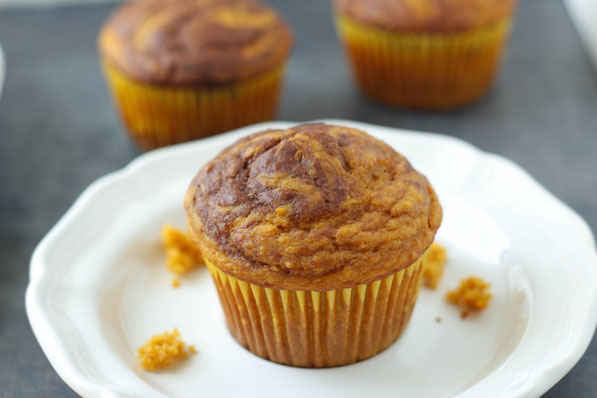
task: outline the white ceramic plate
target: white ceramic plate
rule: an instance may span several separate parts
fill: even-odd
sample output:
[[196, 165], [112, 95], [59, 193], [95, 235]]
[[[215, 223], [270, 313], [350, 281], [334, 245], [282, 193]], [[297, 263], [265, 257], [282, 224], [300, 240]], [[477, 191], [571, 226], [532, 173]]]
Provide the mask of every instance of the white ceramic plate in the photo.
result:
[[[444, 278], [436, 291], [422, 290], [411, 321], [403, 336], [390, 348], [374, 358], [350, 366], [318, 370], [287, 367], [268, 362], [239, 347], [227, 331], [214, 286], [204, 268], [183, 279], [179, 290], [171, 287], [160, 242], [160, 229], [165, 222], [185, 227], [182, 199], [188, 184], [201, 165], [239, 137], [262, 129], [286, 127], [292, 124], [283, 122], [259, 124], [217, 137], [155, 151], [143, 155], [122, 170], [109, 175], [92, 184], [38, 246], [32, 258], [30, 281], [26, 298], [28, 315], [37, 339], [57, 372], [76, 392], [87, 397], [140, 396], [245, 396], [326, 397], [400, 396], [441, 397], [539, 396], [564, 376], [579, 359], [591, 340], [597, 320], [597, 258], [594, 240], [585, 222], [511, 161], [479, 150], [455, 138], [338, 120], [327, 121], [361, 128], [380, 138], [408, 157], [416, 168], [428, 176], [438, 193], [446, 214], [437, 239], [448, 247], [449, 257]], [[175, 368], [157, 373], [140, 372], [135, 356], [136, 348], [153, 334], [178, 327], [184, 339], [198, 348], [198, 354]], [[446, 290], [473, 273], [491, 282], [494, 297], [487, 311], [462, 321], [457, 310], [442, 301]]]

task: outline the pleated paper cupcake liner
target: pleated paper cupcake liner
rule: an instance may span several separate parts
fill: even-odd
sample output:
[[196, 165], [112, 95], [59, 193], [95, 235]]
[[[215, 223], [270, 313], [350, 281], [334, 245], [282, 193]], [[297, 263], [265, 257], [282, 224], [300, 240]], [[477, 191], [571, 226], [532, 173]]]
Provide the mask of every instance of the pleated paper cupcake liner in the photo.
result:
[[281, 290], [263, 287], [240, 280], [225, 273], [206, 260], [207, 265], [215, 283], [230, 331], [240, 344], [259, 356], [277, 363], [302, 367], [328, 367], [350, 364], [373, 356], [390, 346], [401, 334], [409, 320], [414, 307], [420, 284], [424, 256], [408, 267], [383, 279], [349, 288], [326, 291]]
[[488, 27], [464, 32], [448, 33], [403, 33], [367, 26], [356, 22], [347, 17], [336, 15], [337, 29], [352, 65], [355, 80], [365, 94], [374, 99], [393, 106], [402, 107], [441, 109], [465, 105], [477, 99], [486, 93], [492, 84], [511, 25], [511, 18], [504, 19]]
[[174, 87], [141, 83], [122, 74], [108, 63], [104, 62], [103, 67], [109, 86], [124, 123], [130, 134], [142, 148], [149, 149], [197, 139], [254, 123], [272, 120], [275, 116], [284, 69], [282, 65], [259, 77], [232, 84], [214, 87]]

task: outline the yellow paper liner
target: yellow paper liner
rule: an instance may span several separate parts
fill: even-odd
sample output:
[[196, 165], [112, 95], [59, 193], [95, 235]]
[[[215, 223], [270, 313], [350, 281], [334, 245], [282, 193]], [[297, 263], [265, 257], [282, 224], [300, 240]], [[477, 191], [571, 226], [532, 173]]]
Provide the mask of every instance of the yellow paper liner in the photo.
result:
[[393, 106], [402, 107], [441, 109], [464, 105], [477, 99], [487, 92], [493, 81], [503, 47], [511, 27], [511, 17], [506, 18], [488, 27], [464, 32], [448, 33], [402, 33], [364, 25], [356, 22], [345, 16], [336, 15], [336, 24], [338, 32], [351, 62], [355, 80], [365, 94], [374, 99]]
[[172, 87], [138, 82], [124, 75], [104, 61], [103, 67], [106, 78], [123, 121], [130, 134], [142, 148], [150, 149], [200, 138], [255, 123], [274, 119], [284, 70], [283, 64], [264, 75], [237, 83], [213, 87]]
[[206, 260], [207, 265], [215, 283], [230, 331], [239, 343], [258, 356], [282, 364], [303, 367], [328, 367], [350, 364], [373, 356], [390, 346], [400, 335], [410, 318], [420, 286], [424, 255], [409, 267], [380, 280], [350, 288], [326, 291], [279, 290], [251, 284], [228, 275]]

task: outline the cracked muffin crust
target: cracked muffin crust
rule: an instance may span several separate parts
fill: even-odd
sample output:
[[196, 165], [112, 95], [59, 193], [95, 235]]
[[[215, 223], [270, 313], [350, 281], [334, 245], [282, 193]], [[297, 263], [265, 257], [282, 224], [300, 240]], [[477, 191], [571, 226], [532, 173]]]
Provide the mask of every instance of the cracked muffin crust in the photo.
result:
[[406, 158], [381, 141], [360, 130], [318, 123], [301, 125], [285, 130], [266, 130], [241, 139], [206, 164], [193, 180], [186, 194], [185, 205], [191, 235], [207, 260], [229, 275], [260, 286], [287, 289], [327, 290], [345, 288], [378, 280], [407, 267], [418, 259], [431, 244], [441, 222], [442, 212], [437, 196], [426, 178], [415, 170]]

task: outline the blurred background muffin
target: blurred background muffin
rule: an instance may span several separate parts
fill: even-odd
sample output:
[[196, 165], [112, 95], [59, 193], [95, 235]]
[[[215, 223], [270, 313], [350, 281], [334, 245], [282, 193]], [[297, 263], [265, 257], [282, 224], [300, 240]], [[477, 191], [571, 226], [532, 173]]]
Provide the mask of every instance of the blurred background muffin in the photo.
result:
[[128, 130], [142, 148], [148, 149], [195, 139], [250, 124], [273, 119], [275, 115], [285, 62], [292, 46], [292, 35], [288, 26], [276, 12], [257, 0], [147, 0], [128, 3], [118, 7], [105, 24], [100, 34], [99, 45], [103, 68], [117, 107]]
[[493, 82], [504, 45], [510, 30], [516, 0], [334, 0], [334, 6], [337, 29], [352, 65], [355, 79], [364, 93], [374, 99], [393, 106], [417, 108], [449, 108], [468, 104], [485, 94]]
[[384, 143], [359, 130], [347, 127], [317, 123], [300, 125], [284, 130], [266, 130], [243, 138], [224, 150], [201, 169], [186, 192], [185, 205], [190, 234], [199, 247], [217, 288], [230, 331], [237, 340], [255, 354], [275, 362], [302, 367], [328, 367], [348, 364], [371, 357], [389, 347], [400, 335], [409, 321], [417, 297], [426, 251], [433, 241], [442, 219], [442, 210], [435, 192], [425, 177], [416, 171], [406, 158]]

